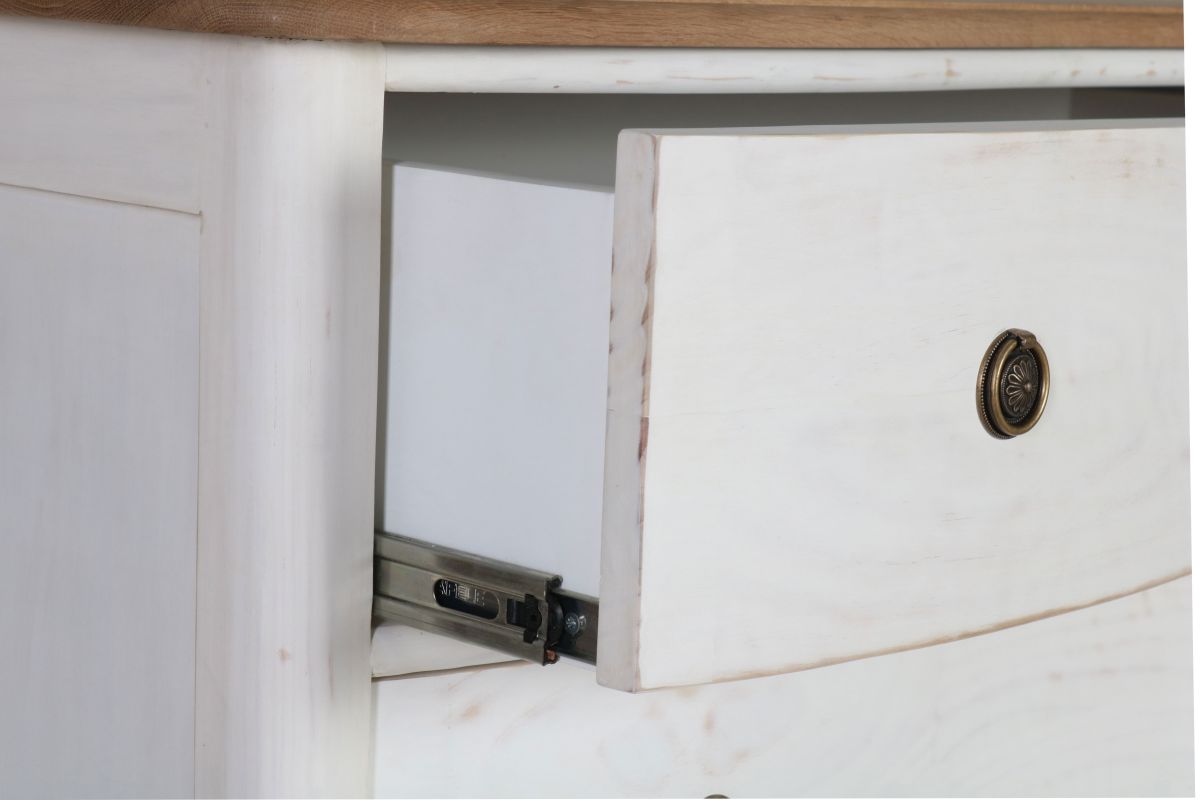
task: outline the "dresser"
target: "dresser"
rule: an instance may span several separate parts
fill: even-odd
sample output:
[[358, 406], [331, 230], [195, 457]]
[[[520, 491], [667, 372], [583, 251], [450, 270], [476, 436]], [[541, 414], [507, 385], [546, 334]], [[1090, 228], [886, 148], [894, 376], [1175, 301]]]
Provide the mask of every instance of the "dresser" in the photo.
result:
[[580, 2], [0, 2], [0, 639], [0, 796], [534, 796], [1193, 795], [1194, 789], [1182, 7], [1165, 3], [584, 0]]

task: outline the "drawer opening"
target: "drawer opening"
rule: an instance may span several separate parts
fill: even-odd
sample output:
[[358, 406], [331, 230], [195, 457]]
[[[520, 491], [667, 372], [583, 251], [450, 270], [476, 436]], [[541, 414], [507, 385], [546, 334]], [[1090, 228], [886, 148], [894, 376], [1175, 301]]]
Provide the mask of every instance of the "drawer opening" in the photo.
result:
[[383, 152], [385, 160], [432, 165], [448, 169], [574, 186], [614, 187], [617, 133], [624, 129], [669, 128], [716, 128], [992, 121], [1003, 120], [1157, 118], [1183, 116], [1183, 89], [1035, 89], [827, 94], [697, 95], [617, 95], [388, 93], [386, 101]]
[[[1053, 119], [1181, 114], [1181, 92], [1048, 90], [800, 97], [390, 95], [387, 106], [378, 456], [376, 474], [376, 529], [562, 575], [565, 589], [599, 597], [613, 228], [613, 193], [617, 132], [624, 128], [794, 125], [798, 124], [972, 120], [990, 118]], [[447, 644], [439, 668], [503, 660], [505, 655]], [[376, 663], [379, 676], [413, 668]], [[395, 632], [443, 649], [415, 632]]]

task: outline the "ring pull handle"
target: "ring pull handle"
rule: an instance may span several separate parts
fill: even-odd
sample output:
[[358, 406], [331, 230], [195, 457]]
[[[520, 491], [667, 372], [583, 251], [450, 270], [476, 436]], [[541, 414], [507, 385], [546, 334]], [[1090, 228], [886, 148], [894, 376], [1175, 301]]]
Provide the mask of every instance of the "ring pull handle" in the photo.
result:
[[1034, 427], [1041, 417], [1048, 399], [1050, 376], [1046, 354], [1034, 335], [1028, 331], [1012, 328], [1003, 332], [995, 338], [985, 353], [979, 369], [976, 396], [979, 419], [988, 433], [997, 438], [1008, 439], [1026, 433]]

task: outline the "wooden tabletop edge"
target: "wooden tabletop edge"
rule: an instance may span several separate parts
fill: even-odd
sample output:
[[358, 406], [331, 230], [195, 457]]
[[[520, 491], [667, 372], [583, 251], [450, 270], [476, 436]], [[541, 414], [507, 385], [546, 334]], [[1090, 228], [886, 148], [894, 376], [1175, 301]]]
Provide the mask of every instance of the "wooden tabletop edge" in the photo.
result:
[[924, 49], [961, 48], [1179, 48], [1183, 46], [1182, 6], [1156, 3], [1076, 3], [951, 0], [571, 0], [362, 0], [332, 4], [317, 0], [273, 0], [255, 3], [230, 0], [174, 0], [165, 4], [154, 0], [0, 0], [0, 14], [186, 31], [277, 38], [427, 44], [658, 47]]

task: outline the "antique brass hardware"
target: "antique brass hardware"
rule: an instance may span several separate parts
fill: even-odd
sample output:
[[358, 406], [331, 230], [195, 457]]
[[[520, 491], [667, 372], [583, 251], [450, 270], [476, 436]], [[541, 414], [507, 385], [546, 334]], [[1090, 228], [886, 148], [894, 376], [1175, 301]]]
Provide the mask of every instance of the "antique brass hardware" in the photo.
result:
[[1034, 335], [1026, 330], [1007, 329], [995, 338], [985, 353], [979, 369], [976, 394], [978, 416], [985, 429], [995, 438], [1008, 439], [1026, 433], [1036, 425], [1042, 415], [1048, 398], [1050, 377], [1046, 354]]

